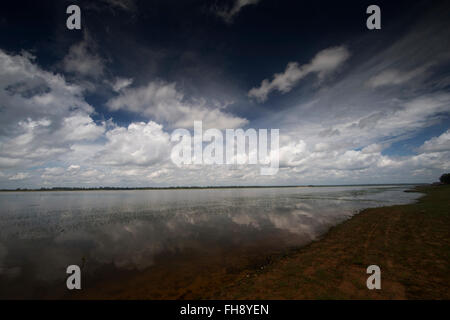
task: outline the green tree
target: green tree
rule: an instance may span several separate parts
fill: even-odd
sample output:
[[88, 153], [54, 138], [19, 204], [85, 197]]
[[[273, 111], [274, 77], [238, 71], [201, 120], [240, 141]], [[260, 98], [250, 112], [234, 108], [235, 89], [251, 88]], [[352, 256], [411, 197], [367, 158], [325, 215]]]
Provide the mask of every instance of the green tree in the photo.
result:
[[450, 184], [450, 173], [447, 173], [443, 174], [440, 178], [440, 182], [446, 184]]

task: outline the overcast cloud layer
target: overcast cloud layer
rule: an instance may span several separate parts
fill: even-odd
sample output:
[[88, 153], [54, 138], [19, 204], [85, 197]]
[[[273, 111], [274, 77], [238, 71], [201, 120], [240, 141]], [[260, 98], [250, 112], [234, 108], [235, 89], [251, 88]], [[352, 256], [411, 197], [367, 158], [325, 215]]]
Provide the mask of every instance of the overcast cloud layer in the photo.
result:
[[[64, 29], [65, 15], [47, 29], [25, 36], [21, 34], [14, 14], [5, 17], [1, 23], [15, 32], [15, 41], [0, 42], [0, 188], [30, 188], [64, 186], [164, 186], [219, 185], [285, 185], [422, 182], [434, 182], [443, 173], [450, 170], [450, 21], [446, 4], [429, 5], [424, 1], [409, 12], [386, 5], [382, 29], [376, 34], [364, 29], [364, 11], [353, 26], [329, 24], [328, 33], [341, 28], [343, 32], [328, 36], [319, 29], [316, 33], [314, 16], [305, 23], [311, 28], [296, 35], [288, 19], [292, 8], [275, 5], [270, 0], [252, 1], [235, 0], [225, 4], [206, 2], [198, 6], [184, 7], [196, 17], [179, 16], [182, 4], [174, 18], [168, 6], [157, 7], [132, 0], [103, 0], [95, 2], [78, 1], [83, 11], [83, 30], [72, 33]], [[195, 120], [202, 120], [205, 129], [261, 128], [280, 129], [280, 170], [275, 176], [261, 176], [259, 167], [252, 165], [219, 166], [189, 165], [178, 167], [170, 160], [172, 130], [179, 128], [192, 129]], [[165, 13], [180, 23], [153, 20]], [[95, 25], [99, 15], [104, 15], [105, 26]], [[288, 14], [269, 21], [269, 16]], [[303, 25], [308, 16], [306, 11], [301, 19]], [[53, 44], [45, 42], [50, 35]]]

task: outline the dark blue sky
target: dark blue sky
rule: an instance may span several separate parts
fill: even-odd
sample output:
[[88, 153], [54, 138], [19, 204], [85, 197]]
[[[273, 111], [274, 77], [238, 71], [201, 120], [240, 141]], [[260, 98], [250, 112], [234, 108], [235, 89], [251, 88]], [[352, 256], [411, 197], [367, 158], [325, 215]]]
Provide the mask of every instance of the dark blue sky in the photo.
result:
[[[3, 115], [0, 151], [0, 183], [2, 187], [53, 184], [59, 181], [66, 185], [95, 185], [100, 180], [109, 185], [239, 184], [322, 183], [432, 181], [440, 171], [448, 170], [449, 89], [449, 4], [444, 1], [278, 1], [271, 0], [190, 1], [97, 0], [93, 1], [4, 1], [0, 6], [0, 48], [6, 68], [3, 72], [1, 111]], [[149, 152], [156, 155], [137, 159], [130, 157], [132, 150], [122, 150], [126, 155], [117, 154], [128, 140], [115, 141], [120, 130], [130, 133], [130, 125], [139, 123], [161, 125], [160, 136], [169, 135], [173, 129], [181, 126], [189, 128], [193, 120], [201, 120], [212, 128], [280, 128], [282, 150], [281, 163], [282, 173], [270, 181], [244, 173], [235, 177], [228, 172], [210, 173], [205, 177], [197, 177], [195, 171], [187, 168], [189, 180], [180, 179], [180, 168], [170, 168], [161, 146], [149, 144]], [[66, 7], [76, 3], [82, 11], [82, 30], [66, 29]], [[381, 8], [382, 30], [368, 30], [366, 8], [375, 3]], [[65, 130], [81, 132], [77, 137], [64, 138], [57, 144], [54, 139]], [[25, 133], [31, 136], [19, 151], [12, 147]], [[13, 64], [21, 65], [21, 72], [8, 69]], [[63, 107], [55, 103], [59, 98], [68, 103]], [[43, 150], [52, 155], [52, 160], [42, 156]], [[68, 174], [71, 165], [78, 175]], [[316, 163], [321, 174], [310, 168]], [[57, 85], [53, 77], [65, 82]], [[109, 155], [110, 147], [118, 149]]]

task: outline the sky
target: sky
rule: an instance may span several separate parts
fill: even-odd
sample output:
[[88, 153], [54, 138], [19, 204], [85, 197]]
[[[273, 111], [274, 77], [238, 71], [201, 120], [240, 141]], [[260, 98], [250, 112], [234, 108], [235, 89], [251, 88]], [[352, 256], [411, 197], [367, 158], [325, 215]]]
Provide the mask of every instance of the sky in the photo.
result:
[[[450, 7], [449, 1], [378, 1], [182, 0], [147, 1], [135, 0], [58, 1], [17, 1], [3, 1], [0, 5], [0, 189], [55, 187], [101, 187], [272, 185], [423, 183], [437, 181], [440, 175], [450, 171]], [[194, 121], [203, 121], [203, 128], [230, 129], [280, 129], [279, 173], [269, 176], [261, 175], [257, 165], [176, 165], [170, 158], [175, 143], [170, 136], [175, 129], [182, 128], [192, 131]], [[73, 3], [81, 8], [81, 30], [68, 30], [66, 8]], [[381, 30], [368, 30], [366, 8], [375, 3], [381, 8]]]

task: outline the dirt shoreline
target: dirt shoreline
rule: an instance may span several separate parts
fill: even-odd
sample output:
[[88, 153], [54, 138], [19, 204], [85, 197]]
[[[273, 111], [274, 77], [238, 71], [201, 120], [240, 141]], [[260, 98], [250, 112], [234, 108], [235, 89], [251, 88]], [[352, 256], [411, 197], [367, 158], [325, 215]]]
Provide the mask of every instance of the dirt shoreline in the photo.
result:
[[[234, 299], [450, 299], [450, 186], [422, 186], [414, 189], [425, 194], [414, 204], [367, 209], [331, 229], [323, 238], [268, 266], [263, 270], [247, 274], [242, 280], [231, 284], [215, 298]], [[381, 267], [382, 290], [368, 290], [366, 286], [366, 267], [373, 264]]]
[[[264, 257], [257, 264], [230, 271], [226, 269], [218, 270], [208, 269], [206, 264], [204, 271], [185, 269], [177, 275], [176, 269], [184, 266], [174, 265], [171, 271], [154, 269], [134, 275], [127, 274], [110, 283], [99, 284], [90, 290], [83, 291], [71, 298], [92, 299], [450, 299], [450, 186], [420, 186], [415, 190], [426, 194], [414, 204], [366, 209], [344, 222], [332, 228], [320, 239], [301, 248], [291, 250], [281, 254]], [[373, 264], [380, 266], [382, 290], [368, 290], [366, 286], [366, 267]], [[167, 279], [155, 287], [154, 279]]]

